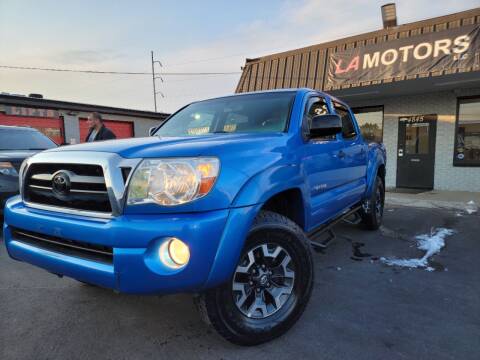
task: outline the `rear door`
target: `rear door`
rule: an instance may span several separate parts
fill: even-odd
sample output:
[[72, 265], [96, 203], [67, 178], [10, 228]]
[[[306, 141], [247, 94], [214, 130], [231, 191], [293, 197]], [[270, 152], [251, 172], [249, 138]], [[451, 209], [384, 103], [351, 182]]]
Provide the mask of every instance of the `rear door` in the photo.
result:
[[344, 145], [342, 157], [342, 173], [341, 171], [343, 193], [338, 201], [342, 203], [344, 207], [349, 207], [361, 201], [366, 190], [366, 179], [367, 157], [368, 145], [364, 142], [359, 130], [355, 125], [352, 114], [346, 106], [337, 102], [333, 102], [334, 108], [337, 113], [342, 119], [342, 132], [340, 136]]

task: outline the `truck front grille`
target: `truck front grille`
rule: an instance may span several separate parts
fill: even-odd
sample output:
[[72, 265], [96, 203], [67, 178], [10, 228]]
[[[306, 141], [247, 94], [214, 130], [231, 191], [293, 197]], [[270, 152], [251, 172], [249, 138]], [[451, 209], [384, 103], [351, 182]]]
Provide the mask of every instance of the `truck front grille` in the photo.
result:
[[75, 257], [109, 264], [113, 264], [113, 248], [111, 247], [97, 245], [65, 239], [59, 237], [51, 236], [16, 228], [11, 228], [12, 238], [20, 242], [39, 248]]
[[24, 191], [24, 199], [30, 203], [80, 210], [108, 213], [112, 212], [111, 205], [107, 191], [103, 170], [100, 165], [78, 164], [42, 163], [35, 163], [30, 165], [25, 176]]

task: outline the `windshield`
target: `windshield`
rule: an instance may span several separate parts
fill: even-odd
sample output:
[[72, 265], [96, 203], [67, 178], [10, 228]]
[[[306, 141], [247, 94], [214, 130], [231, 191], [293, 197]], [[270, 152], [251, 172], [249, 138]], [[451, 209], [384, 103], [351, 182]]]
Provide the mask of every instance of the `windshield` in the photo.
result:
[[39, 132], [34, 130], [26, 129], [0, 129], [0, 150], [43, 150], [52, 148], [56, 147], [56, 144], [46, 136]]
[[291, 108], [296, 92], [275, 92], [235, 96], [198, 102], [189, 105], [175, 114], [156, 131], [155, 135], [170, 137], [195, 136], [216, 133], [248, 133], [271, 132], [281, 132], [286, 131]]

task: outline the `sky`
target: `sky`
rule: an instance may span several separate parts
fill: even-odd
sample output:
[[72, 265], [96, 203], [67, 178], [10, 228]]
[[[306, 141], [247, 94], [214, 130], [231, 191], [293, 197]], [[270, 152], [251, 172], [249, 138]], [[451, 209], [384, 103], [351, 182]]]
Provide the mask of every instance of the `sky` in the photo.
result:
[[[0, 65], [129, 72], [151, 72], [151, 50], [163, 66], [156, 65], [156, 72], [239, 72], [234, 74], [201, 76], [162, 76], [163, 80], [157, 79], [158, 111], [172, 112], [189, 102], [233, 93], [240, 77], [240, 71], [246, 59], [320, 43], [379, 29], [382, 25], [380, 7], [390, 1], [362, 0], [252, 0], [232, 1], [206, 0], [200, 1], [106, 0], [66, 1], [0, 0]], [[149, 75], [117, 75], [62, 73], [4, 69], [0, 69], [0, 92], [19, 94], [41, 93], [45, 98], [145, 110], [154, 110], [152, 79]], [[478, 7], [480, 0], [396, 0], [398, 24], [406, 23]]]

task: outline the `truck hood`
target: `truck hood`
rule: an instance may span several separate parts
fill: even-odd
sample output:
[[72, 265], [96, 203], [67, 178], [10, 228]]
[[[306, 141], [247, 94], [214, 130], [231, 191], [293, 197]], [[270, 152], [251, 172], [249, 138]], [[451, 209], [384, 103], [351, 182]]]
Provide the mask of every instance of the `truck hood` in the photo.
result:
[[114, 153], [124, 158], [151, 158], [213, 156], [219, 158], [221, 171], [215, 185], [210, 193], [205, 197], [178, 207], [159, 207], [155, 204], [145, 204], [137, 206], [126, 206], [124, 214], [136, 214], [208, 211], [228, 208], [233, 202], [239, 191], [259, 173], [271, 168], [276, 168], [292, 161], [289, 149], [296, 147], [290, 143], [296, 140], [287, 133], [269, 133], [267, 134], [215, 134], [191, 137], [151, 137], [106, 141], [75, 145], [61, 147], [54, 150], [48, 150], [53, 157], [57, 152], [80, 152], [84, 155], [91, 152], [91, 157], [95, 158], [95, 152], [105, 152]]
[[285, 140], [287, 134], [281, 133], [271, 133], [267, 134], [216, 134], [188, 137], [154, 137], [135, 138], [87, 143], [60, 147], [55, 149], [48, 150], [48, 152], [69, 151], [79, 151], [108, 152], [115, 153], [125, 158], [147, 158], [170, 157], [197, 156], [217, 156], [228, 153], [238, 153], [247, 151], [258, 150], [262, 152], [273, 147], [277, 147], [279, 143]]

